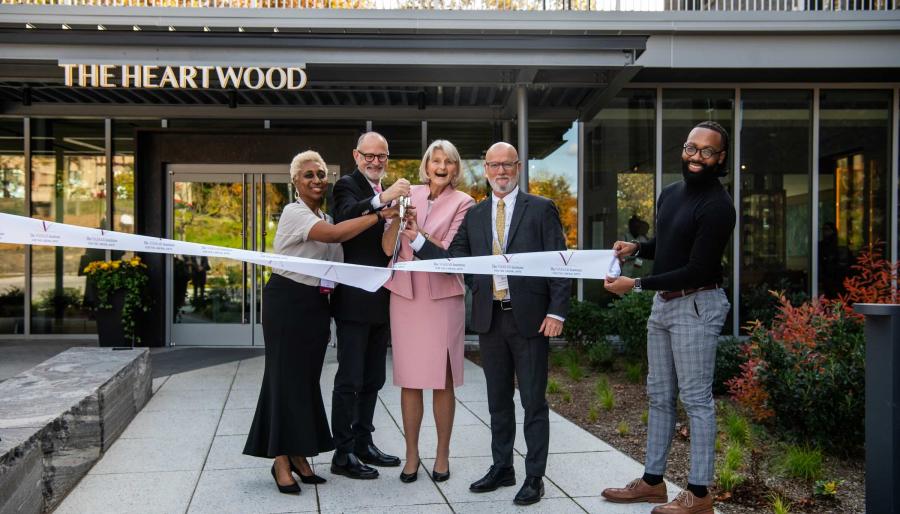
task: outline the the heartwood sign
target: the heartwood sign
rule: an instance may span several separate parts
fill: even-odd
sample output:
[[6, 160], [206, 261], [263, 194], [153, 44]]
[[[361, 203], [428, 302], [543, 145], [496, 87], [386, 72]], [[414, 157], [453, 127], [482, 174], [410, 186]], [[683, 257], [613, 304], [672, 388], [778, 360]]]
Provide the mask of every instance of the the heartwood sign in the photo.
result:
[[243, 89], [300, 90], [307, 84], [307, 74], [301, 66], [285, 67], [275, 66], [271, 67], [197, 66], [120, 65], [104, 64], [59, 64], [64, 71], [65, 85], [69, 87], [75, 86], [99, 88], [161, 88], [184, 89]]

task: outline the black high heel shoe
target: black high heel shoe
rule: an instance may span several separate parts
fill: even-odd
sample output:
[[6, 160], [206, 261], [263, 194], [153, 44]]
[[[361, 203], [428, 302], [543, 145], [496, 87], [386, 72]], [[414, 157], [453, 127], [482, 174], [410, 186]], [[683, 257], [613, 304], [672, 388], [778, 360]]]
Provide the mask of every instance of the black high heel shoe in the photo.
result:
[[314, 473], [310, 476], [304, 475], [299, 470], [294, 464], [293, 460], [289, 458], [289, 463], [291, 471], [299, 476], [302, 483], [307, 484], [321, 484], [327, 482], [327, 480], [319, 476]]
[[445, 472], [438, 472], [433, 469], [432, 472], [432, 477], [434, 482], [442, 482], [448, 480], [450, 476], [450, 471], [448, 465], [448, 470]]
[[408, 474], [401, 471], [400, 478], [401, 482], [406, 483], [411, 483], [416, 481], [418, 477], [418, 469], [421, 462], [420, 460], [416, 467], [414, 472]]
[[300, 494], [301, 490], [300, 486], [295, 482], [289, 485], [285, 486], [278, 484], [274, 462], [271, 469], [271, 473], [274, 479], [275, 479], [276, 485], [280, 493], [287, 494]]

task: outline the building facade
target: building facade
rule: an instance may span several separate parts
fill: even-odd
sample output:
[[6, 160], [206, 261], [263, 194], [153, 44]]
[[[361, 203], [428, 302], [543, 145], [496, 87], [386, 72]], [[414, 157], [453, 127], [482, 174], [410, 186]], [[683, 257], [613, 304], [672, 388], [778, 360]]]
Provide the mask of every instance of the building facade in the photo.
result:
[[[485, 193], [478, 161], [492, 141], [505, 140], [517, 145], [526, 161], [524, 180], [529, 190], [552, 197], [559, 206], [571, 248], [609, 248], [615, 240], [653, 237], [655, 199], [664, 186], [680, 179], [680, 149], [690, 127], [703, 120], [717, 120], [732, 133], [726, 182], [738, 213], [738, 224], [726, 256], [726, 284], [734, 308], [725, 332], [736, 333], [765, 306], [769, 288], [799, 296], [841, 294], [843, 279], [861, 253], [876, 250], [898, 260], [898, 124], [900, 104], [900, 12], [893, 2], [602, 2], [423, 5], [342, 4], [310, 5], [278, 1], [241, 4], [169, 2], [167, 7], [119, 5], [0, 5], [0, 210], [53, 221], [263, 251], [270, 249], [280, 210], [292, 197], [286, 167], [293, 155], [310, 147], [323, 153], [334, 178], [353, 169], [351, 150], [363, 130], [381, 131], [390, 141], [392, 176], [411, 176], [425, 145], [437, 138], [453, 140], [463, 154], [463, 186], [476, 197]], [[256, 266], [212, 258], [148, 255], [154, 303], [144, 329], [147, 344], [261, 345], [260, 291], [269, 271]], [[100, 250], [0, 245], [0, 338], [94, 338], [91, 288], [80, 271], [89, 261], [117, 256]], [[578, 297], [604, 302], [609, 300], [598, 281], [582, 281]], [[635, 261], [626, 272], [639, 276], [651, 272], [652, 261]]]

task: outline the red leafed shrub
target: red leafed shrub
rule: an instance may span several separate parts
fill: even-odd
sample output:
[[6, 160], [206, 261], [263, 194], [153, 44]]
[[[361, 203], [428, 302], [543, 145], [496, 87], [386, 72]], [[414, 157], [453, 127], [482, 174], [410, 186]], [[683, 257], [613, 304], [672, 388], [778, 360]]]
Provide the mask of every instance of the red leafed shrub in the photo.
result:
[[900, 296], [897, 289], [892, 282], [893, 277], [897, 277], [900, 270], [900, 261], [892, 263], [884, 258], [880, 249], [881, 245], [875, 245], [870, 252], [863, 252], [858, 256], [856, 264], [851, 267], [855, 274], [846, 278], [843, 283], [846, 292], [841, 298], [846, 304], [859, 303], [898, 303]]

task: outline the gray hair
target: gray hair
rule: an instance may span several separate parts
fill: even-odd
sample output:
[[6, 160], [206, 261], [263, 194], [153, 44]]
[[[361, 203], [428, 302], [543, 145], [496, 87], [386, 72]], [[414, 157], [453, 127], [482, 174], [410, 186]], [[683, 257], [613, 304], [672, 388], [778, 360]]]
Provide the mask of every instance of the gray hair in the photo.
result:
[[422, 158], [419, 169], [419, 177], [422, 184], [429, 184], [430, 180], [427, 174], [427, 163], [431, 158], [435, 150], [442, 150], [452, 162], [457, 163], [457, 169], [455, 174], [450, 180], [451, 187], [456, 188], [460, 180], [461, 174], [461, 159], [457, 149], [450, 141], [438, 139], [432, 142], [426, 150]]
[[311, 150], [307, 150], [296, 155], [292, 160], [290, 166], [290, 173], [291, 181], [293, 182], [299, 173], [302, 166], [306, 163], [311, 161], [320, 164], [323, 170], [327, 171], [327, 165], [324, 160], [318, 152]]
[[356, 147], [358, 149], [368, 137], [374, 137], [384, 142], [385, 146], [388, 146], [387, 140], [384, 136], [377, 132], [373, 131], [369, 131], [364, 133], [359, 136]]

